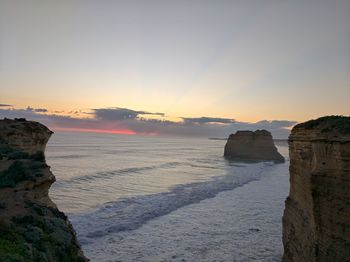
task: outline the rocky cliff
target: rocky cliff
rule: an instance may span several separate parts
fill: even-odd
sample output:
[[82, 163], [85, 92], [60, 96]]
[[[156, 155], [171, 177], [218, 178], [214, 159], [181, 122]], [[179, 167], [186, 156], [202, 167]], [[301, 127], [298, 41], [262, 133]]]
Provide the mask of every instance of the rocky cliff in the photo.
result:
[[89, 261], [84, 257], [77, 240], [73, 228], [64, 213], [60, 212], [48, 196], [48, 191], [55, 178], [45, 160], [44, 153], [46, 144], [52, 133], [49, 129], [38, 123], [19, 119], [13, 120], [5, 119], [0, 121], [0, 261]]
[[284, 162], [284, 158], [277, 150], [273, 142], [271, 133], [265, 130], [259, 130], [255, 131], [238, 131], [234, 134], [230, 135], [225, 146], [224, 152], [224, 156], [230, 158], [239, 160], [262, 161], [273, 161], [277, 163]]
[[289, 138], [290, 168], [290, 192], [285, 204], [285, 209], [283, 219], [283, 234], [284, 254], [283, 261], [295, 261], [299, 262], [308, 261], [350, 261], [350, 117], [329, 116], [309, 121], [298, 125], [294, 127]]

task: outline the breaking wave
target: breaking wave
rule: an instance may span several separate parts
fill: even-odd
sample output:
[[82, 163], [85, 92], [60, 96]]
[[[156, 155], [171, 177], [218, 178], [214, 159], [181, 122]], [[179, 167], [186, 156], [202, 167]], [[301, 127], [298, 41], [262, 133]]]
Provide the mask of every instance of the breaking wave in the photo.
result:
[[115, 170], [109, 171], [104, 171], [86, 175], [80, 176], [79, 176], [66, 180], [57, 181], [56, 186], [61, 186], [65, 184], [79, 183], [83, 182], [94, 181], [97, 179], [110, 179], [116, 176], [125, 175], [127, 175], [131, 173], [141, 173], [145, 171], [157, 169], [162, 168], [171, 168], [180, 165], [184, 164], [183, 163], [177, 162], [168, 162], [163, 164], [139, 167], [134, 167]]
[[91, 243], [97, 238], [105, 236], [112, 233], [117, 233], [123, 231], [128, 231], [136, 229], [140, 227], [148, 221], [167, 214], [187, 205], [194, 204], [206, 199], [215, 197], [220, 192], [234, 189], [252, 181], [260, 179], [262, 172], [272, 165], [271, 163], [260, 163], [256, 164], [246, 164], [231, 166], [226, 175], [212, 178], [210, 181], [193, 183], [174, 186], [169, 191], [156, 194], [146, 195], [120, 199], [114, 202], [109, 202], [105, 204], [100, 208], [92, 212], [78, 215], [73, 215], [70, 217], [73, 224], [79, 234], [79, 239], [83, 245]]

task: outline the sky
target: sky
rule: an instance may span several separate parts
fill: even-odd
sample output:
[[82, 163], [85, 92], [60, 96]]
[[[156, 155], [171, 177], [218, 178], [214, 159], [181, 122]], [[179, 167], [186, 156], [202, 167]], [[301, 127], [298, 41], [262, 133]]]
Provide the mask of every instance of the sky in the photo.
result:
[[276, 136], [287, 136], [291, 126], [295, 123], [325, 115], [350, 115], [350, 0], [307, 0], [303, 1], [281, 0], [218, 1], [196, 0], [179, 1], [157, 0], [100, 1], [78, 0], [68, 1], [0, 0], [0, 117], [24, 117], [42, 122], [56, 129], [94, 130], [127, 133], [194, 135], [223, 135], [238, 128], [252, 129], [265, 127], [273, 131]]

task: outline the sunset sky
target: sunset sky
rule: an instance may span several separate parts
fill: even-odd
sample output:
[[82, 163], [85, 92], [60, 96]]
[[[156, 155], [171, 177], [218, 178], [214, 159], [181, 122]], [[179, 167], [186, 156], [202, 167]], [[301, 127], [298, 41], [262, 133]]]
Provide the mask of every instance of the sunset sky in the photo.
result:
[[[57, 128], [125, 130], [129, 132], [161, 133], [163, 129], [158, 126], [170, 125], [173, 133], [194, 134], [199, 129], [225, 126], [225, 133], [230, 125], [239, 123], [243, 126], [261, 127], [258, 121], [268, 120], [272, 128], [285, 129], [298, 122], [324, 115], [337, 114], [350, 115], [350, 1], [271, 1], [208, 1], [202, 0], [190, 1], [138, 1], [134, 0], [122, 1], [64, 1], [0, 0], [0, 117], [22, 116], [43, 122]], [[185, 126], [195, 126], [192, 132], [184, 131]], [[177, 121], [183, 124], [172, 127]], [[215, 134], [206, 130], [205, 135]]]

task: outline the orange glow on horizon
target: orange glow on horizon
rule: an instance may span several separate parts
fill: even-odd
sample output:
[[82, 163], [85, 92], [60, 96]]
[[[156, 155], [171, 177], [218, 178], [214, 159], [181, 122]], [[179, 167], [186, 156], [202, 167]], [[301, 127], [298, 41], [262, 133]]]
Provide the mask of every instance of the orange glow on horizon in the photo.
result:
[[66, 131], [79, 132], [98, 133], [117, 134], [133, 135], [137, 134], [135, 131], [126, 129], [112, 130], [94, 129], [76, 128], [64, 128], [56, 127], [58, 128], [53, 128], [54, 131]]

